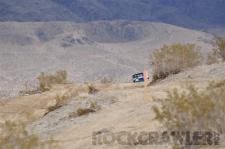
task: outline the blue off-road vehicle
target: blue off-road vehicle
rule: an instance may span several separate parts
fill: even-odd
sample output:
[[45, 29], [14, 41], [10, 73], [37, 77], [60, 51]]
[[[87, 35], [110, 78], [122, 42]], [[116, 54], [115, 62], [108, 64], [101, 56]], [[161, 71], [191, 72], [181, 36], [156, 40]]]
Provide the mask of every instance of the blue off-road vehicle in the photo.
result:
[[139, 82], [144, 82], [144, 73], [138, 73], [133, 75], [132, 74], [132, 79], [134, 83]]

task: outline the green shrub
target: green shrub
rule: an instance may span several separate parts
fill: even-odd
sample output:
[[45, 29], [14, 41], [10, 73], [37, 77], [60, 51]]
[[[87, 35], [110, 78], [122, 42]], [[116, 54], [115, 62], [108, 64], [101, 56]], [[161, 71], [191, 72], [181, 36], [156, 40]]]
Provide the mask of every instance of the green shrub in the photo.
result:
[[170, 91], [166, 99], [160, 101], [159, 105], [154, 107], [153, 109], [155, 113], [156, 117], [155, 118], [164, 125], [165, 128], [169, 131], [213, 131], [222, 134], [225, 132], [225, 124], [224, 126], [225, 118], [225, 81], [218, 82], [212, 82], [205, 90], [201, 91], [191, 85], [186, 91], [181, 93], [176, 90]]
[[47, 75], [46, 74], [42, 72], [38, 77], [39, 83], [39, 88], [42, 92], [47, 91], [51, 89], [52, 85], [59, 84], [61, 84], [66, 83], [67, 79], [67, 72], [63, 70], [59, 70], [61, 71], [57, 71], [55, 74], [51, 74]]
[[200, 64], [202, 59], [201, 53], [198, 51], [199, 49], [196, 45], [192, 44], [174, 44], [172, 45], [165, 45], [161, 48], [156, 50], [151, 54], [150, 59], [151, 64], [153, 68], [153, 81], [157, 81], [155, 80], [166, 78], [168, 75], [173, 74], [179, 73], [181, 71], [188, 68], [193, 67]]
[[57, 148], [57, 146], [56, 142], [51, 140], [49, 141], [41, 141], [39, 137], [37, 135], [28, 133], [25, 128], [25, 124], [21, 123], [5, 122], [5, 123], [0, 125], [0, 133], [1, 131], [0, 140], [0, 149], [42, 149]]

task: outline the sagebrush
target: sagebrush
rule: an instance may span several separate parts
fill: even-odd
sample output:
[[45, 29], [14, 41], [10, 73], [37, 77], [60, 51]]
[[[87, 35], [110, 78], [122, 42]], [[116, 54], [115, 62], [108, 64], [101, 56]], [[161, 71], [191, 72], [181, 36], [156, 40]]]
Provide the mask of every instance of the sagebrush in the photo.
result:
[[0, 125], [0, 133], [1, 131], [0, 140], [0, 149], [49, 149], [54, 148], [56, 149], [60, 146], [58, 146], [56, 141], [53, 140], [43, 141], [36, 135], [34, 134], [29, 134], [25, 126], [27, 126], [23, 123], [16, 123], [7, 121], [6, 123]]
[[179, 44], [165, 45], [161, 48], [156, 50], [151, 54], [150, 58], [150, 62], [152, 66], [153, 72], [153, 81], [164, 78], [171, 74], [176, 74], [188, 68], [190, 68], [196, 66], [200, 64], [202, 60], [202, 56], [200, 52], [199, 51], [200, 48], [198, 47], [194, 44], [181, 44], [177, 43]]
[[95, 94], [100, 91], [92, 84], [89, 84], [88, 87], [88, 93], [91, 94]]
[[160, 105], [153, 108], [156, 115], [156, 119], [164, 125], [166, 129], [170, 131], [172, 130], [181, 132], [182, 131], [212, 131], [221, 134], [225, 133], [225, 80], [217, 82], [212, 82], [205, 90], [199, 91], [195, 86], [189, 86], [185, 92], [178, 92], [178, 90], [169, 91], [166, 99], [160, 101]]
[[59, 96], [61, 95], [56, 95], [56, 99], [55, 97], [56, 102], [55, 105], [48, 107], [48, 112], [45, 114], [47, 114], [60, 108], [64, 105], [66, 101], [66, 100], [70, 97], [65, 95]]
[[45, 91], [46, 91], [50, 90], [53, 85], [57, 84], [61, 84], [66, 83], [67, 79], [67, 72], [65, 70], [61, 70], [59, 71], [58, 71], [54, 74], [46, 74], [42, 72], [38, 77], [39, 83], [39, 89], [44, 92]]
[[69, 117], [72, 118], [85, 115], [89, 115], [88, 114], [96, 112], [102, 108], [96, 103], [98, 102], [90, 102], [90, 103], [89, 107], [85, 108], [78, 108], [76, 111], [69, 114]]

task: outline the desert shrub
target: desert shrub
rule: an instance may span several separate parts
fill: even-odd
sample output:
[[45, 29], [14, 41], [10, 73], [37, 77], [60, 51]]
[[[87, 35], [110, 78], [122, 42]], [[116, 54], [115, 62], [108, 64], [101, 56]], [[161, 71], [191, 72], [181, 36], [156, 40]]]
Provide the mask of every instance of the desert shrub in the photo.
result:
[[77, 111], [77, 115], [80, 116], [87, 115], [87, 114], [95, 112], [101, 109], [101, 107], [95, 102], [90, 102], [90, 104], [88, 108], [79, 108]]
[[199, 48], [196, 45], [192, 44], [175, 44], [171, 45], [165, 45], [161, 48], [156, 50], [151, 54], [150, 59], [151, 64], [153, 68], [153, 81], [164, 78], [171, 74], [175, 74], [187, 68], [193, 67], [201, 63], [201, 59], [202, 57], [199, 51], [198, 52]]
[[216, 54], [218, 54], [223, 61], [225, 61], [225, 39], [223, 38], [217, 37], [214, 42], [213, 44], [215, 48], [214, 50]]
[[80, 116], [86, 115], [90, 113], [97, 112], [93, 109], [89, 108], [79, 108], [77, 111], [77, 115]]
[[64, 96], [61, 96], [57, 95], [56, 98], [56, 104], [52, 106], [48, 107], [48, 113], [49, 113], [58, 109], [62, 107], [63, 106], [66, 99], [64, 99]]
[[102, 108], [98, 105], [97, 104], [96, 102], [90, 102], [90, 103], [89, 107], [85, 108], [78, 108], [76, 111], [69, 114], [69, 117], [72, 118], [80, 116], [87, 115], [90, 113], [93, 113], [101, 109]]
[[221, 88], [225, 86], [225, 80], [220, 80], [222, 81], [216, 81], [218, 82], [214, 81], [210, 82], [209, 86], [206, 88], [208, 89]]
[[99, 91], [94, 85], [90, 84], [89, 86], [88, 84], [88, 93], [90, 94], [94, 94], [98, 92]]
[[37, 135], [28, 133], [25, 128], [25, 124], [21, 123], [5, 122], [5, 123], [0, 125], [0, 133], [1, 131], [0, 140], [0, 149], [42, 149], [57, 148], [57, 144], [56, 141], [51, 140], [49, 141], [41, 141], [39, 137]]
[[96, 102], [91, 102], [90, 105], [90, 109], [92, 109], [99, 110], [100, 108], [100, 106], [96, 104], [98, 103]]
[[66, 83], [67, 77], [67, 72], [63, 70], [59, 70], [61, 71], [58, 71], [54, 74], [50, 74], [46, 75], [46, 74], [42, 72], [38, 77], [39, 83], [39, 88], [42, 92], [47, 91], [51, 89], [52, 85], [57, 84], [61, 84]]
[[48, 107], [48, 110], [45, 115], [49, 114], [49, 113], [58, 109], [65, 105], [68, 99], [72, 97], [74, 95], [70, 95], [66, 93], [65, 93], [61, 95], [56, 95], [55, 99], [56, 103], [52, 106]]
[[225, 133], [225, 124], [224, 126], [225, 120], [225, 81], [221, 81], [217, 82], [212, 82], [204, 91], [200, 91], [196, 88], [192, 86], [188, 87], [186, 91], [181, 93], [176, 90], [169, 91], [166, 99], [161, 100], [159, 105], [154, 107], [153, 109], [155, 113], [156, 117], [155, 118], [164, 125], [166, 129], [170, 131], [172, 130], [181, 132], [188, 131], [212, 131], [221, 134]]

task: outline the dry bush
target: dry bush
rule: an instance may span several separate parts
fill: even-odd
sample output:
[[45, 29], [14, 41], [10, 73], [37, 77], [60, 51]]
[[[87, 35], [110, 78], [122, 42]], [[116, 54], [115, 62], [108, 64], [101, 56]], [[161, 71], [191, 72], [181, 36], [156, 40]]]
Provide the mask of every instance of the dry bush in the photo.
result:
[[215, 82], [217, 81], [210, 82], [209, 86], [206, 88], [210, 89], [217, 88], [221, 88], [225, 86], [225, 80], [220, 80], [222, 81], [219, 81]]
[[89, 107], [87, 108], [79, 108], [75, 111], [77, 112], [73, 112], [69, 114], [69, 117], [72, 118], [80, 116], [87, 115], [90, 113], [93, 113], [101, 109], [102, 108], [98, 105], [97, 104], [96, 102], [91, 102]]
[[94, 85], [90, 84], [89, 86], [88, 84], [88, 93], [91, 94], [95, 94], [99, 91]]
[[223, 38], [217, 37], [214, 42], [213, 44], [215, 48], [214, 50], [217, 55], [219, 55], [222, 60], [225, 61], [225, 39]]
[[193, 67], [200, 64], [202, 59], [201, 53], [199, 52], [199, 48], [194, 44], [174, 44], [172, 45], [165, 45], [161, 48], [156, 50], [152, 53], [150, 57], [150, 61], [152, 65], [153, 69], [153, 81], [157, 81], [156, 80], [165, 78], [169, 75], [172, 74], [176, 74], [183, 70], [188, 68]]
[[167, 99], [161, 100], [160, 105], [153, 108], [156, 115], [156, 119], [164, 125], [167, 130], [172, 131], [180, 131], [178, 132], [185, 131], [211, 131], [216, 132], [222, 135], [225, 131], [225, 81], [221, 81], [219, 82], [214, 82], [209, 85], [204, 91], [200, 91], [196, 88], [192, 86], [189, 87], [186, 92], [180, 93], [176, 90], [169, 92], [168, 93]]
[[27, 132], [25, 128], [25, 124], [21, 123], [19, 123], [5, 122], [5, 123], [0, 125], [0, 133], [1, 131], [0, 140], [0, 149], [42, 149], [57, 148], [57, 142], [52, 140], [48, 141], [41, 141], [39, 137], [37, 135], [31, 134], [31, 135]]
[[60, 99], [63, 97], [57, 96], [56, 97], [56, 104], [53, 106], [48, 107], [48, 113], [49, 113], [58, 109], [62, 107], [64, 103], [63, 100], [64, 99]]
[[97, 112], [93, 109], [89, 108], [79, 108], [77, 111], [77, 115], [80, 116], [86, 115], [90, 113]]
[[47, 114], [60, 108], [65, 105], [66, 102], [71, 96], [65, 93], [66, 94], [60, 95], [56, 95], [55, 99], [56, 101], [55, 105], [48, 107], [48, 112], [44, 115], [48, 115]]
[[46, 74], [42, 72], [38, 77], [39, 83], [39, 88], [42, 92], [47, 91], [51, 89], [52, 85], [57, 84], [61, 84], [66, 83], [67, 79], [67, 72], [63, 70], [59, 70], [61, 71], [58, 71], [54, 74], [50, 74], [46, 75]]
[[86, 115], [90, 113], [93, 113], [101, 109], [101, 107], [99, 105], [98, 106], [96, 102], [91, 102], [89, 108], [79, 108], [77, 111], [77, 115], [80, 116]]

